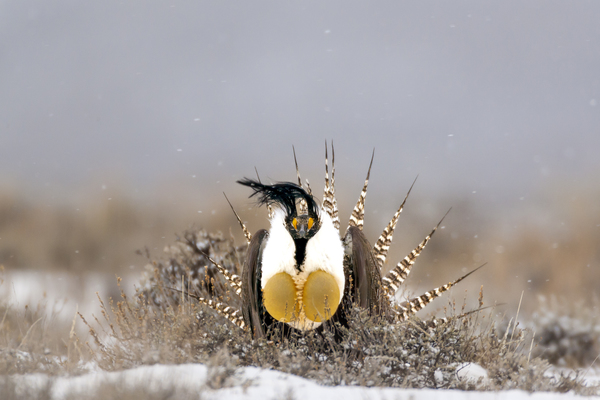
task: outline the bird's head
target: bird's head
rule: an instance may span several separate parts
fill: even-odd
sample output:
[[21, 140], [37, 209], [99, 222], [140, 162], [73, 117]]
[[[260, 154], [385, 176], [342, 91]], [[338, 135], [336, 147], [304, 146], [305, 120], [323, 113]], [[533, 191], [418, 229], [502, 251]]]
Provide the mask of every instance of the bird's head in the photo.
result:
[[237, 181], [243, 185], [252, 188], [254, 192], [250, 197], [257, 196], [259, 204], [264, 205], [276, 206], [282, 209], [285, 214], [285, 224], [288, 231], [293, 239], [310, 239], [318, 232], [321, 225], [319, 214], [319, 207], [315, 198], [301, 187], [296, 184], [289, 182], [283, 182], [270, 185], [266, 185], [247, 178]]

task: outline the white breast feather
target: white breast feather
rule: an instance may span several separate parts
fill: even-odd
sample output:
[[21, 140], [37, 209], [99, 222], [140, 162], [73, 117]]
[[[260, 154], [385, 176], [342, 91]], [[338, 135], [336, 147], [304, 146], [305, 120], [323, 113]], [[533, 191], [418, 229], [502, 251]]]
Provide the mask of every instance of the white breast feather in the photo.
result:
[[292, 238], [285, 226], [285, 216], [282, 210], [276, 209], [271, 220], [271, 226], [267, 243], [263, 252], [261, 286], [264, 290], [267, 281], [274, 275], [281, 272], [285, 272], [293, 276], [297, 274], [295, 267], [295, 246]]
[[343, 296], [345, 283], [343, 264], [344, 249], [337, 230], [336, 230], [330, 217], [327, 213], [323, 212], [320, 214], [321, 226], [315, 236], [308, 240], [306, 248], [306, 256], [304, 264], [304, 274], [308, 275], [317, 270], [322, 270], [330, 274], [335, 278], [340, 290], [340, 296]]
[[276, 210], [271, 222], [271, 227], [269, 231], [269, 237], [263, 253], [261, 286], [264, 290], [267, 281], [274, 275], [281, 272], [285, 272], [304, 281], [311, 272], [322, 270], [332, 275], [335, 279], [340, 291], [340, 296], [344, 294], [345, 280], [343, 266], [344, 249], [338, 233], [329, 215], [323, 211], [320, 216], [321, 224], [319, 231], [307, 242], [305, 261], [303, 267], [303, 271], [299, 273], [295, 267], [295, 244], [285, 225], [285, 216], [283, 210]]

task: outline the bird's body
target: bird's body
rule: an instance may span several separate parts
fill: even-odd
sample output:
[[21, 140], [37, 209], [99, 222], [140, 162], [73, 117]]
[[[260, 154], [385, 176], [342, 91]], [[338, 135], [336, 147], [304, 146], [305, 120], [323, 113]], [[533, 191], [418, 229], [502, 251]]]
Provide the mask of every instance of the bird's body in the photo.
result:
[[326, 174], [323, 200], [320, 207], [308, 186], [304, 189], [296, 164], [298, 183], [283, 182], [270, 185], [246, 178], [237, 182], [252, 189], [251, 197], [256, 196], [259, 204], [268, 207], [270, 219], [270, 230], [262, 229], [251, 235], [238, 215], [234, 211], [248, 241], [248, 250], [241, 277], [232, 275], [215, 263], [242, 300], [241, 312], [206, 299], [199, 300], [221, 313], [241, 328], [250, 331], [255, 338], [268, 337], [312, 330], [322, 330], [325, 326], [348, 325], [351, 309], [356, 306], [367, 310], [370, 315], [383, 317], [391, 321], [404, 320], [425, 306], [474, 271], [454, 281], [399, 304], [395, 302], [396, 291], [409, 274], [412, 266], [440, 224], [408, 255], [383, 278], [381, 273], [398, 219], [406, 201], [408, 194], [373, 247], [363, 233], [364, 207], [371, 165], [357, 204], [354, 208], [344, 235], [340, 235], [340, 225], [334, 187], [334, 161], [332, 157], [332, 172], [330, 181], [326, 151]]
[[259, 198], [259, 202], [274, 208], [270, 222], [271, 226], [268, 233], [261, 232], [260, 239], [250, 243], [243, 276], [242, 287], [255, 288], [242, 291], [255, 298], [250, 303], [256, 303], [259, 307], [249, 308], [247, 322], [261, 321], [252, 328], [259, 331], [254, 334], [260, 336], [272, 325], [285, 324], [285, 327], [302, 331], [315, 329], [334, 316], [344, 294], [346, 283], [344, 268], [344, 250], [342, 242], [330, 216], [319, 207], [315, 199], [301, 187], [292, 183], [280, 183], [273, 185], [266, 185], [246, 178], [238, 183], [251, 187]]
[[[317, 233], [310, 239], [293, 239], [285, 228], [284, 217], [282, 210], [277, 210], [271, 220], [271, 226], [263, 253], [262, 264], [261, 287], [264, 292], [267, 283], [275, 275], [283, 272], [292, 277], [297, 293], [297, 299], [299, 303], [310, 299], [303, 299], [305, 285], [310, 275], [315, 272], [322, 271], [333, 277], [340, 293], [344, 292], [345, 281], [343, 267], [344, 250], [338, 234], [333, 225], [330, 217], [324, 213], [320, 214], [321, 226]], [[314, 329], [322, 323], [306, 318], [306, 307], [301, 307], [297, 318], [288, 322], [293, 327], [301, 330]]]

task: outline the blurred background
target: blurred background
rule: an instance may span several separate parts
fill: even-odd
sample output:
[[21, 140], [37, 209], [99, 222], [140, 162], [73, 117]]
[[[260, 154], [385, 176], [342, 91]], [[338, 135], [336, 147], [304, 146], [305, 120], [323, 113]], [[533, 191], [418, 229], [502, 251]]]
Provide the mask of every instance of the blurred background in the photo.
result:
[[[342, 221], [346, 221], [362, 187], [373, 147], [375, 155], [367, 199], [365, 230], [374, 243], [417, 175], [418, 179], [398, 225], [387, 268], [391, 268], [423, 239], [451, 206], [452, 210], [420, 259], [406, 285], [413, 293], [446, 283], [486, 261], [489, 265], [459, 286], [453, 295], [475, 299], [483, 283], [486, 303], [501, 302], [514, 306], [524, 292], [524, 305], [535, 307], [537, 294], [553, 294], [586, 301], [599, 294], [600, 263], [600, 3], [591, 1], [413, 2], [384, 1], [222, 2], [196, 1], [96, 2], [31, 0], [26, 2], [0, 1], [0, 261], [6, 273], [21, 277], [22, 284], [3, 288], [19, 296], [17, 286], [39, 293], [54, 288], [60, 295], [117, 274], [138, 277], [147, 261], [135, 251], [147, 247], [152, 257], [161, 257], [162, 249], [191, 225], [233, 235], [243, 244], [242, 235], [222, 193], [226, 193], [252, 232], [267, 226], [266, 213], [247, 199], [249, 191], [234, 182], [257, 169], [265, 181], [295, 180], [292, 144], [296, 150], [300, 170], [320, 195], [323, 183], [324, 141], [334, 141], [336, 153], [336, 187]], [[68, 278], [74, 283], [66, 289], [56, 283]]]

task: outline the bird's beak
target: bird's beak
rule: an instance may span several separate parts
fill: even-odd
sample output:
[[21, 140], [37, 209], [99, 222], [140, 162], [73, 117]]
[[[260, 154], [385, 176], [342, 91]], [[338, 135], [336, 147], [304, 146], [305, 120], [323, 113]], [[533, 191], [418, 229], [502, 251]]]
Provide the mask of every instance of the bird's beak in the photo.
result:
[[299, 227], [298, 231], [298, 235], [302, 238], [304, 238], [306, 236], [307, 232], [307, 225], [305, 224], [301, 224]]

